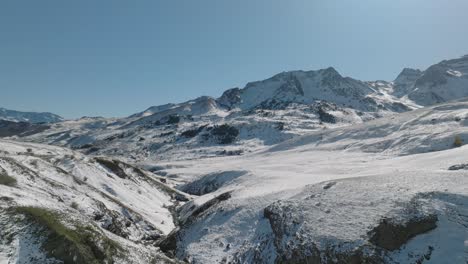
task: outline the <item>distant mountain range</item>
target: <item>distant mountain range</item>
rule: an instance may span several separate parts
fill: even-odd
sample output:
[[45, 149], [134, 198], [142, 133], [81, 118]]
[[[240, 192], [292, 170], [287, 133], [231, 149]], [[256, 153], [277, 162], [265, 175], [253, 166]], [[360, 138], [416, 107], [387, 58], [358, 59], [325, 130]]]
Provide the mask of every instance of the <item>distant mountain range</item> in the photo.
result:
[[[124, 118], [84, 118], [62, 122], [63, 118], [49, 113], [25, 113], [5, 110], [0, 111], [6, 120], [52, 123], [49, 129], [28, 129], [28, 133], [18, 134], [32, 141], [71, 147], [75, 149], [82, 149], [88, 153], [117, 156], [134, 159], [182, 159], [246, 153], [298, 136], [326, 128], [333, 128], [366, 122], [374, 119], [468, 96], [468, 55], [457, 59], [446, 60], [431, 66], [423, 71], [415, 69], [404, 68], [394, 81], [362, 81], [343, 76], [332, 67], [314, 71], [295, 71], [283, 72], [265, 80], [248, 83], [244, 88], [233, 88], [226, 91], [218, 98], [204, 96], [182, 103], [153, 106], [143, 111]], [[12, 134], [10, 129], [6, 134]]]
[[[330, 102], [335, 104], [365, 111], [375, 111], [384, 109], [401, 111], [400, 103], [408, 105], [410, 109], [416, 106], [425, 106], [457, 99], [468, 96], [468, 55], [457, 59], [445, 60], [431, 66], [424, 71], [408, 68], [403, 69], [394, 81], [361, 81], [348, 77], [343, 77], [332, 67], [315, 71], [293, 71], [280, 73], [268, 79], [249, 83], [243, 89], [235, 88], [225, 91], [220, 98], [203, 97], [180, 104], [168, 104], [160, 106], [154, 106], [141, 113], [134, 115], [139, 117], [152, 115], [158, 113], [183, 109], [186, 113], [198, 114], [212, 112], [215, 108], [222, 111], [239, 110], [249, 110], [254, 108], [292, 103], [312, 104], [318, 100]], [[395, 104], [399, 105], [395, 110]]]
[[123, 118], [85, 118], [61, 122], [61, 117], [47, 113], [24, 113], [9, 111], [9, 119], [33, 122], [54, 122], [49, 129], [35, 129], [21, 134], [31, 141], [66, 146], [98, 155], [122, 156], [133, 159], [182, 159], [247, 153], [291, 138], [326, 128], [331, 128], [366, 122], [378, 118], [468, 96], [468, 55], [457, 59], [443, 61], [430, 67], [425, 71], [405, 68], [394, 81], [362, 81], [342, 76], [332, 67], [314, 71], [293, 71], [280, 73], [268, 79], [249, 83], [243, 88], [233, 88], [226, 91], [218, 98], [204, 96], [182, 103], [153, 106], [142, 112]]
[[0, 108], [0, 119], [3, 120], [18, 122], [41, 123], [53, 123], [63, 121], [64, 119], [58, 115], [46, 112], [24, 112], [12, 110], [9, 110], [4, 108]]

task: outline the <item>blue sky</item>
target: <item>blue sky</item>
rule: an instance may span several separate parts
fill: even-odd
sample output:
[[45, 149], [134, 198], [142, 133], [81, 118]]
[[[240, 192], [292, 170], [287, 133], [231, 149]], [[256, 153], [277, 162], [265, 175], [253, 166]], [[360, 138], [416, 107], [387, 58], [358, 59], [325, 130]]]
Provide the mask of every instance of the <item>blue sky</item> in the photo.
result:
[[16, 110], [49, 111], [70, 118], [84, 116], [125, 116], [155, 105], [171, 102], [179, 102], [203, 95], [218, 96], [228, 88], [244, 86], [246, 82], [264, 79], [282, 71], [299, 69], [310, 70], [333, 66], [343, 75], [365, 80], [393, 80], [403, 67], [425, 68], [438, 61], [468, 54], [468, 15], [468, 1], [464, 0], [289, 0], [197, 0], [141, 0], [137, 1], [119, 0], [98, 1], [92, 0], [69, 1], [57, 0], [5, 0], [0, 2], [0, 106]]

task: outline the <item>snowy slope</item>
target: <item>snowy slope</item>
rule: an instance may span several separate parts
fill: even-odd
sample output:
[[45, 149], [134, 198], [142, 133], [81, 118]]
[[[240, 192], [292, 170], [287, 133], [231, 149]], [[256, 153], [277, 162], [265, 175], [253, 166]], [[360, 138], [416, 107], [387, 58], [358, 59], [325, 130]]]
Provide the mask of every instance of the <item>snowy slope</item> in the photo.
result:
[[[321, 143], [313, 136], [289, 140], [268, 150], [233, 158], [215, 158], [192, 161], [182, 161], [159, 164], [159, 173], [187, 182], [178, 188], [201, 196], [179, 210], [179, 221], [184, 224], [172, 236], [177, 242], [175, 253], [180, 259], [187, 259], [195, 263], [221, 263], [225, 262], [244, 263], [360, 263], [365, 260], [371, 263], [464, 263], [468, 259], [465, 242], [468, 238], [466, 214], [468, 203], [468, 192], [466, 170], [454, 170], [452, 166], [467, 163], [468, 148], [447, 146], [436, 140], [428, 143], [434, 150], [441, 146], [444, 151], [416, 154], [425, 150], [414, 151], [409, 156], [404, 143], [387, 152], [365, 153], [362, 148], [341, 148], [349, 143], [365, 145], [397, 132], [392, 124], [384, 127], [382, 119], [359, 125], [330, 131], [331, 136]], [[466, 101], [406, 113], [400, 118], [402, 128], [409, 126], [408, 131], [420, 126], [427, 138], [437, 136], [453, 139], [453, 134], [463, 134], [464, 125], [454, 126], [451, 120], [468, 110]], [[434, 131], [427, 127], [430, 123], [431, 116], [438, 116], [440, 128], [451, 127], [445, 131]], [[402, 133], [397, 136], [402, 141], [411, 139], [412, 133]]]
[[405, 155], [444, 150], [453, 148], [457, 137], [463, 142], [468, 142], [468, 99], [465, 98], [454, 102], [432, 106], [388, 117], [370, 121], [364, 124], [356, 125], [319, 132], [311, 133], [305, 136], [297, 137], [291, 141], [279, 144], [273, 147], [273, 150], [283, 150], [295, 147], [307, 146], [307, 148], [311, 148], [329, 150], [342, 150], [351, 151], [355, 150], [396, 155]]
[[[57, 147], [1, 140], [0, 148], [0, 263], [32, 263], [34, 258], [42, 263], [54, 263], [53, 258], [63, 258], [68, 254], [75, 254], [75, 258], [87, 263], [93, 259], [104, 261], [101, 257], [121, 263], [150, 263], [152, 259], [163, 262], [171, 262], [157, 250], [153, 243], [169, 233], [175, 226], [171, 208], [188, 198], [164, 183], [159, 178], [152, 174], [116, 160], [101, 158], [89, 158], [79, 153]], [[62, 242], [63, 248], [53, 251], [47, 246], [58, 238]], [[87, 245], [96, 242], [96, 246], [89, 245], [94, 253], [87, 257], [88, 247], [79, 245], [83, 239]], [[78, 230], [86, 226], [85, 238], [79, 237], [82, 232]], [[93, 237], [93, 242], [88, 240]]]
[[0, 119], [11, 121], [19, 122], [40, 123], [53, 123], [63, 121], [63, 118], [57, 115], [51, 113], [43, 112], [45, 113], [31, 112], [23, 112], [5, 109], [6, 108], [0, 108]]

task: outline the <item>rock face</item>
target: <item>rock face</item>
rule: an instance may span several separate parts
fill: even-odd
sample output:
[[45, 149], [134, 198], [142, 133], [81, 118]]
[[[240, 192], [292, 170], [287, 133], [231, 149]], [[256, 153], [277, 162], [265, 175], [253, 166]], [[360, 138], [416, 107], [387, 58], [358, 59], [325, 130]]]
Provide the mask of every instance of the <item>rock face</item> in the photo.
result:
[[[342, 182], [328, 182], [320, 186], [314, 186], [309, 194], [282, 201], [275, 202], [264, 209], [264, 217], [269, 221], [273, 236], [274, 245], [277, 255], [275, 263], [400, 263], [390, 256], [405, 245], [413, 238], [426, 233], [437, 228], [438, 216], [434, 209], [437, 205], [432, 204], [431, 199], [438, 200], [440, 194], [430, 193], [418, 193], [406, 202], [398, 202], [393, 208], [383, 216], [368, 214], [367, 219], [363, 216], [355, 216], [362, 220], [357, 220], [352, 229], [347, 223], [353, 216], [346, 216], [341, 214], [346, 214], [342, 207], [330, 207], [329, 203], [335, 203], [334, 199], [325, 198], [332, 193], [339, 193], [346, 183]], [[342, 201], [338, 204], [347, 204], [355, 210], [362, 209], [367, 202], [352, 200], [348, 202]], [[339, 229], [344, 233], [335, 232]]]
[[468, 164], [456, 164], [458, 165], [453, 165], [448, 168], [448, 170], [454, 170], [452, 171], [459, 170], [468, 170]]
[[411, 219], [405, 223], [395, 223], [390, 219], [385, 219], [381, 220], [380, 224], [374, 228], [371, 232], [370, 242], [379, 247], [390, 251], [395, 250], [399, 248], [405, 244], [408, 240], [417, 235], [425, 233], [436, 228], [437, 226], [437, 215], [431, 215], [425, 215], [421, 217], [416, 217]]
[[406, 95], [410, 92], [413, 87], [414, 83], [421, 77], [423, 73], [421, 70], [417, 69], [405, 68], [397, 77], [394, 81], [394, 95], [398, 97], [401, 97]]
[[213, 173], [204, 176], [199, 179], [179, 187], [184, 192], [194, 195], [202, 195], [214, 192], [224, 185], [225, 185], [235, 180], [236, 178], [241, 177], [248, 173], [247, 171], [223, 171], [225, 172]]
[[[294, 213], [285, 207], [278, 208], [278, 204], [274, 204], [264, 209], [264, 216], [269, 220], [274, 236], [274, 243], [278, 255], [274, 263], [310, 263], [315, 264], [330, 263], [339, 263], [344, 264], [349, 263], [353, 264], [364, 263], [383, 263], [383, 258], [376, 256], [368, 256], [363, 253], [364, 248], [356, 248], [351, 251], [344, 252], [338, 248], [343, 247], [348, 247], [345, 242], [342, 245], [330, 243], [327, 246], [327, 241], [307, 242], [298, 232], [301, 224], [301, 220], [294, 217]], [[294, 237], [295, 241], [291, 243], [284, 244], [284, 241], [291, 239], [288, 237]]]

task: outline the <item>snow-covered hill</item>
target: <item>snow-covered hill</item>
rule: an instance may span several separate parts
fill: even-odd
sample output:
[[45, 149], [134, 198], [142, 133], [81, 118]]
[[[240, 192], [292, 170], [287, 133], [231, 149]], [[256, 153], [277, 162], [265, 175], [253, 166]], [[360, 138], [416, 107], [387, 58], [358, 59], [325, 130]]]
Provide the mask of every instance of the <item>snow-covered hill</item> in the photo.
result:
[[45, 113], [31, 112], [23, 112], [5, 109], [6, 108], [0, 108], [0, 119], [10, 121], [20, 122], [39, 123], [53, 123], [63, 121], [63, 118], [57, 115], [51, 113], [43, 112]]
[[175, 227], [172, 210], [181, 201], [187, 201], [187, 196], [169, 186], [174, 183], [117, 160], [98, 157], [89, 158], [79, 153], [57, 147], [0, 140], [0, 263], [56, 263], [60, 260], [68, 263], [173, 263], [154, 246], [156, 241], [168, 233]]

